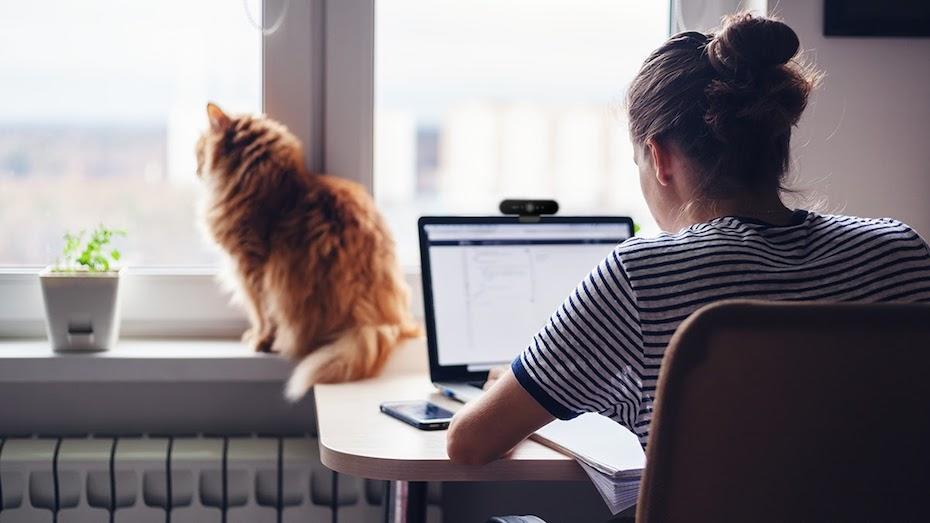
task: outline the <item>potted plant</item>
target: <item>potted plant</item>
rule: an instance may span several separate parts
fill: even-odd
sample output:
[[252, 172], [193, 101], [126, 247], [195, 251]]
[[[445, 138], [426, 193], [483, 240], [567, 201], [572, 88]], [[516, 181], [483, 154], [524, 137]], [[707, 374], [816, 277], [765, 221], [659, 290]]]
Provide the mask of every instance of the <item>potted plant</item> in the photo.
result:
[[46, 314], [46, 326], [49, 339], [55, 351], [98, 351], [107, 350], [115, 344], [119, 330], [119, 285], [121, 270], [114, 265], [121, 259], [120, 251], [110, 245], [116, 235], [125, 236], [123, 231], [106, 228], [100, 225], [89, 236], [83, 230], [76, 234], [66, 233], [62, 256], [55, 265], [48, 267], [39, 273]]

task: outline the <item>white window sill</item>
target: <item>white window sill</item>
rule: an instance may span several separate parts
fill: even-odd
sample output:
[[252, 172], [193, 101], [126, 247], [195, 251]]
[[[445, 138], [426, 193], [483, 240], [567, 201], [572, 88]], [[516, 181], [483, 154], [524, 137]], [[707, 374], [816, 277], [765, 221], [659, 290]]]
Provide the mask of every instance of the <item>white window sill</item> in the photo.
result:
[[[159, 269], [129, 268], [120, 285], [121, 303], [121, 335], [127, 338], [238, 338], [249, 326], [244, 314], [238, 307], [230, 304], [230, 294], [217, 285], [216, 269]], [[0, 345], [7, 344], [9, 339], [26, 338], [37, 339], [45, 337], [45, 313], [37, 274], [40, 267], [15, 269], [0, 268]], [[416, 320], [423, 321], [423, 308], [420, 273], [418, 269], [408, 269], [405, 274], [410, 290], [411, 310]]]
[[110, 351], [87, 353], [55, 353], [45, 339], [0, 340], [0, 383], [85, 382], [161, 382], [168, 383], [193, 382], [283, 382], [290, 373], [290, 363], [278, 356], [256, 353], [237, 340], [225, 339], [123, 339]]

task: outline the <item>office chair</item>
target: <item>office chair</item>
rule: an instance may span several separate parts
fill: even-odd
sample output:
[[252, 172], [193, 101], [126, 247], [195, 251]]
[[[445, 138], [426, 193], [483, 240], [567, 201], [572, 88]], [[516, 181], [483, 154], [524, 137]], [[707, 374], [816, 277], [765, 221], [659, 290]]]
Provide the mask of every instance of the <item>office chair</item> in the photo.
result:
[[665, 355], [660, 374], [636, 521], [648, 522], [759, 521], [910, 521], [930, 519], [930, 305], [880, 305], [737, 302], [721, 302], [699, 310], [678, 328]]

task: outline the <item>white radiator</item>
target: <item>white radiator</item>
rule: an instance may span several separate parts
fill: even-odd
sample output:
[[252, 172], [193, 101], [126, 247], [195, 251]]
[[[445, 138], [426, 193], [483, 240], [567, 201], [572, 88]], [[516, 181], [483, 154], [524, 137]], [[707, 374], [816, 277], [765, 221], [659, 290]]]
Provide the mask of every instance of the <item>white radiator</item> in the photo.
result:
[[[319, 463], [317, 439], [306, 437], [95, 437], [77, 438], [0, 438], [0, 523], [39, 522], [81, 523], [127, 522], [138, 523], [331, 522], [355, 523], [381, 521], [384, 482], [364, 481], [333, 473]], [[441, 521], [436, 505], [430, 508], [429, 521]]]

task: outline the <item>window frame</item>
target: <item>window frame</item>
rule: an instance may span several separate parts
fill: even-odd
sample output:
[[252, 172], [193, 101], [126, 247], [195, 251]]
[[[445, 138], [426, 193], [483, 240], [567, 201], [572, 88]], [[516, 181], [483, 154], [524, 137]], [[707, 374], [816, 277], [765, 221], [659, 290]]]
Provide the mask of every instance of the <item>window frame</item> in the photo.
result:
[[[303, 142], [306, 164], [312, 171], [346, 178], [359, 183], [373, 194], [374, 130], [374, 110], [375, 0], [261, 0], [266, 26], [287, 8], [286, 17], [277, 32], [262, 36], [262, 106], [265, 113], [287, 125]], [[231, 305], [228, 291], [218, 284], [219, 267], [128, 267], [121, 283], [121, 333], [128, 337], [238, 337], [248, 325], [242, 308]], [[42, 267], [0, 267], [0, 339], [45, 337], [45, 316], [37, 274]], [[405, 272], [411, 289], [411, 306], [415, 316], [422, 319], [423, 313], [419, 267], [407, 267]], [[767, 11], [765, 0], [748, 0], [749, 7], [762, 12]], [[676, 0], [667, 0], [670, 5], [669, 32], [674, 29]], [[735, 0], [723, 0], [717, 8], [724, 12]]]
[[[374, 0], [263, 0], [262, 7], [266, 23], [287, 8], [286, 18], [276, 32], [262, 36], [262, 103], [264, 112], [286, 124], [304, 143], [306, 163], [311, 170], [346, 177], [372, 190], [373, 134]], [[128, 337], [238, 337], [247, 326], [246, 316], [239, 307], [231, 305], [228, 293], [217, 281], [221, 268], [151, 267], [128, 267], [121, 278], [121, 334]], [[42, 266], [0, 267], [0, 339], [45, 337], [45, 314], [37, 275]]]

